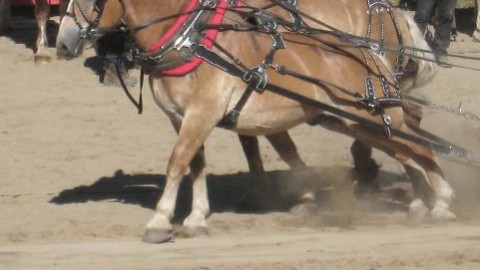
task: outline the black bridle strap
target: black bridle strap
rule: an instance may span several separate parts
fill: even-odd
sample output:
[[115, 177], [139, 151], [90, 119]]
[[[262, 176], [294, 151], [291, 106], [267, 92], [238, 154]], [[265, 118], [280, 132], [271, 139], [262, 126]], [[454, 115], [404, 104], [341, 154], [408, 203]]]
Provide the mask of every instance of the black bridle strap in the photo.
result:
[[123, 78], [122, 73], [120, 69], [120, 60], [117, 60], [115, 64], [116, 73], [120, 83], [126, 95], [133, 105], [137, 108], [138, 114], [142, 114], [143, 112], [143, 93], [142, 95], [143, 90], [144, 76], [144, 72], [143, 68], [141, 69], [140, 80], [140, 90], [139, 94], [138, 103], [135, 99], [131, 94]]

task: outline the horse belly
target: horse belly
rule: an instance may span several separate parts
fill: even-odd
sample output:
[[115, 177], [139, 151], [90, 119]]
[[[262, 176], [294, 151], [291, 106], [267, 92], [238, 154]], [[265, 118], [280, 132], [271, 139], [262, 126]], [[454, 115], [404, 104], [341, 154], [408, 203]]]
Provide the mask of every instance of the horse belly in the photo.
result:
[[235, 129], [239, 134], [255, 136], [272, 134], [287, 130], [307, 121], [313, 117], [311, 113], [304, 108], [301, 104], [293, 101], [280, 98], [276, 99], [277, 98], [270, 93], [264, 93], [264, 95], [270, 96], [271, 100], [265, 99], [270, 102], [264, 102], [260, 99], [252, 98], [245, 106], [240, 113], [240, 116]]

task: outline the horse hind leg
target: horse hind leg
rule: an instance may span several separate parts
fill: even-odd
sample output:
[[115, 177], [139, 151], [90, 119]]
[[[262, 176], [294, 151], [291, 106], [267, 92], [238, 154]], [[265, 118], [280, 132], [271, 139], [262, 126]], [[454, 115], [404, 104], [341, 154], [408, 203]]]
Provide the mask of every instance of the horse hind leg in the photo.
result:
[[372, 148], [368, 145], [358, 140], [355, 140], [352, 145], [350, 149], [352, 155], [354, 166], [354, 170], [357, 176], [359, 184], [359, 188], [363, 190], [375, 190], [379, 189], [378, 183], [376, 182], [376, 178], [378, 174], [379, 170], [379, 166], [372, 157]]
[[[454, 197], [454, 192], [450, 185], [443, 177], [443, 173], [436, 160], [432, 150], [408, 141], [402, 140], [395, 138], [389, 139], [385, 138], [380, 134], [376, 134], [370, 131], [366, 131], [365, 128], [357, 128], [355, 134], [359, 135], [371, 145], [382, 150], [399, 161], [404, 167], [412, 182], [416, 195], [430, 211], [430, 216], [434, 222], [441, 222], [455, 220], [455, 214], [449, 210], [450, 204]], [[419, 214], [411, 211], [422, 211], [423, 206], [417, 201], [414, 200], [410, 207], [411, 212], [410, 216]], [[402, 125], [400, 130], [408, 134], [415, 136], [419, 136], [405, 125]]]
[[[357, 175], [360, 189], [372, 190], [374, 191], [379, 189], [377, 181], [376, 183], [376, 178], [378, 174], [380, 166], [378, 165], [372, 157], [372, 147], [358, 140], [355, 140], [350, 149], [352, 154], [355, 172]], [[421, 121], [423, 117], [422, 108], [417, 105], [412, 103], [406, 102], [403, 107], [405, 121], [407, 125], [412, 126], [419, 127]]]
[[408, 93], [415, 88], [426, 84], [432, 81], [437, 71], [437, 66], [433, 53], [428, 53], [425, 51], [431, 51], [430, 47], [426, 41], [424, 36], [415, 22], [412, 16], [402, 10], [401, 15], [405, 20], [408, 28], [407, 30], [409, 34], [410, 46], [423, 50], [413, 52], [415, 57], [408, 59], [416, 64], [416, 68], [414, 74], [408, 75], [400, 79], [401, 88], [404, 93]]
[[[421, 206], [416, 208], [428, 207], [430, 216], [434, 222], [448, 221], [456, 219], [454, 213], [449, 210], [449, 206], [454, 197], [454, 193], [451, 187], [443, 178], [443, 174], [435, 158], [432, 150], [408, 141], [400, 139], [396, 137], [389, 139], [382, 134], [357, 124], [348, 124], [336, 118], [328, 117], [318, 122], [318, 123], [327, 128], [350, 136], [355, 138], [384, 152], [390, 156], [398, 160], [405, 168], [411, 179], [423, 181], [420, 186], [418, 183], [412, 182], [420, 200], [413, 201]], [[398, 129], [413, 136], [419, 136], [406, 125], [402, 124]], [[421, 173], [424, 177], [419, 178], [413, 173], [413, 169]], [[410, 207], [411, 211], [415, 205], [413, 204]]]
[[37, 0], [35, 6], [35, 15], [37, 22], [38, 31], [36, 43], [36, 51], [34, 57], [34, 62], [37, 64], [43, 64], [47, 63], [51, 61], [51, 57], [47, 49], [48, 45], [47, 30], [47, 23], [50, 11], [50, 7], [47, 0]]

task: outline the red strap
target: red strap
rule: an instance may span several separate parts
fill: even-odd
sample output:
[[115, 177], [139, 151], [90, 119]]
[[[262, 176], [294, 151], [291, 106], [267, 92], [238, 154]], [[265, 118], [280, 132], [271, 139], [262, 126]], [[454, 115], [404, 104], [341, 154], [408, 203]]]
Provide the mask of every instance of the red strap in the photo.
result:
[[175, 35], [181, 26], [187, 19], [189, 15], [190, 12], [193, 11], [198, 1], [192, 0], [186, 8], [183, 13], [177, 20], [158, 41], [150, 46], [149, 49], [151, 51], [155, 51], [159, 49]]
[[[159, 49], [172, 39], [182, 25], [187, 19], [189, 15], [195, 8], [199, 0], [192, 0], [189, 4], [184, 11], [184, 14], [180, 16], [177, 20], [158, 41], [149, 47], [149, 51], [155, 51]], [[163, 70], [161, 73], [165, 75], [172, 76], [181, 76], [185, 75], [189, 73], [199, 66], [204, 60], [198, 57], [193, 60], [171, 69]], [[225, 15], [228, 5], [225, 0], [220, 0], [215, 12], [211, 19], [210, 24], [215, 25], [221, 24]], [[218, 34], [219, 30], [217, 29], [209, 29], [205, 31], [206, 37], [201, 39], [201, 44], [209, 49], [213, 46], [213, 42], [216, 38]]]

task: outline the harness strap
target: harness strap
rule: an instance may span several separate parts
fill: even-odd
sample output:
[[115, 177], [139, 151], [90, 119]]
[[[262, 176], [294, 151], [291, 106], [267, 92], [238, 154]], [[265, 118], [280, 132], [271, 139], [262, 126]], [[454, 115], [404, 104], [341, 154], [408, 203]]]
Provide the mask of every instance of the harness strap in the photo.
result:
[[[352, 121], [378, 132], [386, 131], [384, 125], [372, 121], [322, 102], [293, 92], [280, 86], [271, 83], [267, 83], [265, 89], [283, 97], [291, 99], [308, 106], [311, 106], [332, 114]], [[450, 144], [444, 145], [434, 140], [431, 140], [415, 136], [392, 128], [391, 130], [392, 135], [431, 149], [445, 155], [468, 156], [469, 152], [460, 147]], [[195, 54], [209, 63], [234, 76], [239, 78], [243, 78], [244, 72], [240, 68], [221, 57], [212, 51], [202, 46], [198, 46]]]
[[251, 95], [253, 93], [254, 89], [251, 85], [252, 84], [248, 84], [246, 89], [242, 96], [233, 109], [224, 116], [218, 124], [218, 126], [224, 128], [229, 129], [233, 128], [237, 124], [240, 113], [246, 103]]
[[120, 69], [120, 60], [116, 60], [115, 67], [118, 78], [123, 89], [126, 95], [133, 105], [137, 108], [138, 112], [138, 114], [142, 114], [143, 112], [143, 92], [144, 74], [144, 70], [143, 66], [141, 69], [140, 76], [140, 89], [138, 101], [132, 96], [122, 76]]

